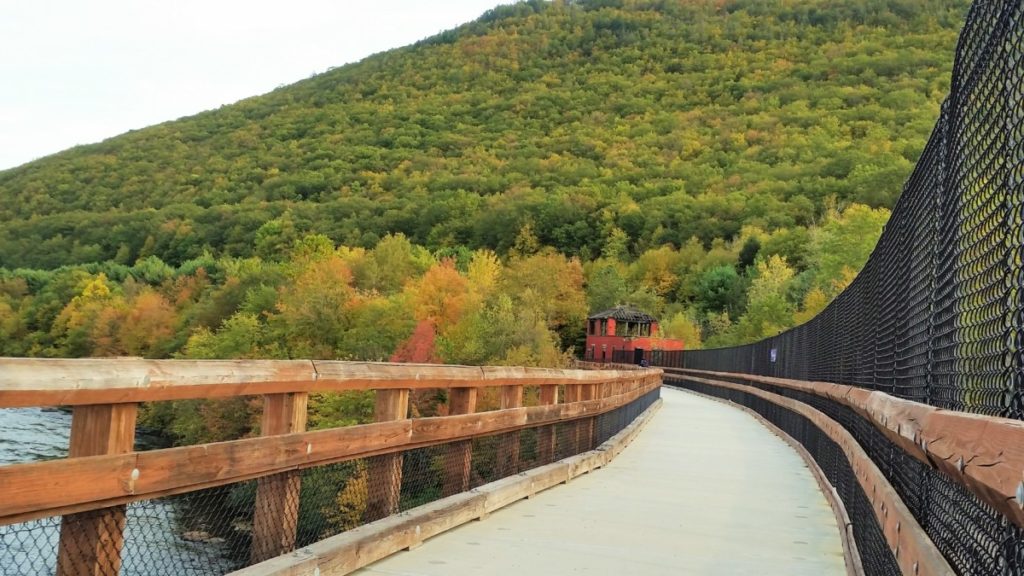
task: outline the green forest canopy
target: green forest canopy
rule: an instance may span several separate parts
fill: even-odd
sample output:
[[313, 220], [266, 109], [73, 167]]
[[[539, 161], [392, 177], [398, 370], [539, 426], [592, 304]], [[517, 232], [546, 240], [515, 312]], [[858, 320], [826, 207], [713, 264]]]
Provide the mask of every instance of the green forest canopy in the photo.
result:
[[594, 0], [551, 3], [534, 1], [496, 8], [476, 21], [408, 47], [389, 51], [239, 103], [76, 148], [0, 173], [0, 267], [47, 268], [112, 260], [126, 265], [153, 255], [174, 266], [202, 255], [278, 258], [281, 225], [294, 234], [322, 233], [338, 244], [371, 248], [386, 234], [400, 233], [427, 249], [488, 248], [505, 257], [522, 227], [530, 225], [540, 244], [587, 261], [602, 255], [613, 238], [632, 256], [663, 245], [681, 246], [694, 236], [708, 249], [715, 239], [732, 240], [746, 224], [769, 231], [804, 228], [820, 220], [830, 201], [890, 207], [927, 137], [947, 89], [954, 42], [967, 4], [965, 0], [628, 1]]

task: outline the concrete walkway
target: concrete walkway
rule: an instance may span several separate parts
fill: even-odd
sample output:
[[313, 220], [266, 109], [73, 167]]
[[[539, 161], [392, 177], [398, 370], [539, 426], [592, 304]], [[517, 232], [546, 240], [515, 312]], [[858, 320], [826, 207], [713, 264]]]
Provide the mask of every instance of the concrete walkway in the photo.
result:
[[617, 576], [661, 574], [827, 576], [845, 574], [842, 547], [835, 518], [810, 471], [794, 450], [741, 410], [668, 388], [663, 389], [664, 406], [632, 444], [606, 467], [498, 511], [484, 521], [472, 522], [429, 540], [413, 551], [400, 552], [355, 573], [365, 575], [536, 575], [584, 574]]

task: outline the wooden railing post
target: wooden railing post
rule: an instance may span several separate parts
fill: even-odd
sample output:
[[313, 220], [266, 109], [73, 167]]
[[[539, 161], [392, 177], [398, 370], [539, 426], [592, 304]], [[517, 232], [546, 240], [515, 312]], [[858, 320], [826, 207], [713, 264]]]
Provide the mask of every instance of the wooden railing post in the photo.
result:
[[[258, 478], [253, 523], [253, 534], [250, 557], [253, 564], [294, 550], [298, 525], [299, 502], [301, 487], [301, 475], [297, 470]], [[308, 393], [284, 393], [264, 395], [261, 423], [261, 435], [269, 436], [306, 431], [307, 421]]]
[[[580, 452], [593, 449], [594, 445], [596, 417], [592, 416], [585, 418], [582, 422], [582, 436], [581, 440], [583, 447], [579, 450]], [[582, 395], [581, 400], [593, 400], [597, 398], [598, 384], [587, 384], [582, 386]]]
[[582, 384], [565, 384], [565, 394], [564, 403], [570, 403], [580, 401], [582, 394]]
[[[540, 462], [546, 464], [554, 460], [556, 444], [555, 424], [540, 427], [538, 431], [538, 454]], [[539, 401], [540, 405], [554, 405], [558, 403], [558, 385], [541, 385], [540, 390]]]
[[[403, 454], [397, 453], [374, 457], [369, 460], [368, 481], [368, 499], [365, 520], [370, 521], [384, 518], [398, 512], [401, 493]], [[376, 390], [375, 418], [377, 422], [400, 420], [408, 418], [409, 400], [409, 389], [390, 389], [388, 390]]]
[[[570, 425], [569, 444], [572, 448], [572, 453], [577, 455], [580, 451], [582, 433], [581, 420], [575, 420]], [[564, 403], [570, 403], [579, 402], [582, 398], [582, 394], [583, 384], [567, 384], [565, 387], [565, 394]]]
[[[450, 443], [447, 448], [447, 453], [445, 457], [444, 477], [442, 490], [443, 496], [448, 496], [469, 490], [472, 466], [472, 440], [466, 440]], [[471, 414], [475, 412], [478, 392], [477, 388], [450, 388], [449, 393], [449, 415], [466, 414]]]
[[[499, 461], [500, 476], [505, 477], [518, 473], [520, 454], [520, 432], [510, 432], [502, 436], [498, 453]], [[520, 408], [523, 404], [524, 389], [522, 385], [504, 385], [501, 389], [500, 409]]]
[[[62, 518], [56, 574], [60, 576], [85, 575], [94, 576], [119, 573], [126, 521], [126, 506], [120, 505], [88, 512], [66, 515]], [[137, 403], [88, 405], [74, 407], [68, 456], [72, 458], [77, 457], [129, 453], [133, 450], [137, 411]]]

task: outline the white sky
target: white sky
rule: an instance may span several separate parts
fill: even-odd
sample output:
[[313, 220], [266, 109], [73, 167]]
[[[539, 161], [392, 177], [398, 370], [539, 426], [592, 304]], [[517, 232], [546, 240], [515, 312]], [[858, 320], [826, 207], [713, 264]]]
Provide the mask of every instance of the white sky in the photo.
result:
[[188, 115], [253, 96], [387, 49], [403, 46], [474, 19], [492, 7], [513, 0], [322, 0], [238, 1], [200, 0], [0, 0], [0, 171], [76, 145], [95, 142], [137, 128]]

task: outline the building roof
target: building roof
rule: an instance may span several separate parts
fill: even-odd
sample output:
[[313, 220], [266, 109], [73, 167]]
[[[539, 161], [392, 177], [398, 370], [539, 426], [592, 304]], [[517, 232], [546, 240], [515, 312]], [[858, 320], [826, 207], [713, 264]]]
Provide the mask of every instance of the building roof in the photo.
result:
[[587, 319], [605, 319], [610, 318], [619, 321], [641, 323], [652, 323], [657, 322], [656, 318], [635, 308], [627, 306], [617, 306], [617, 307], [590, 315]]

